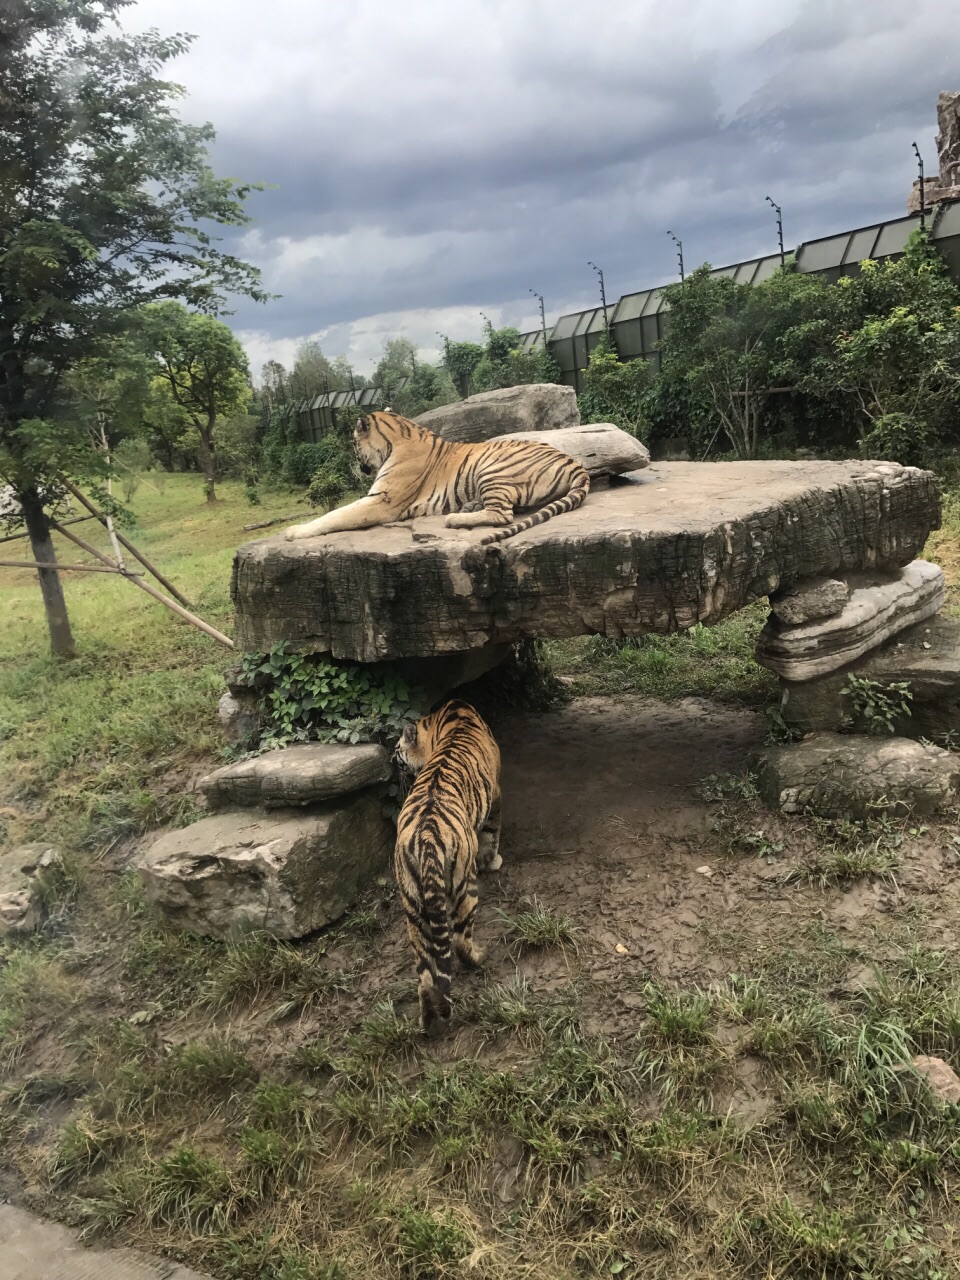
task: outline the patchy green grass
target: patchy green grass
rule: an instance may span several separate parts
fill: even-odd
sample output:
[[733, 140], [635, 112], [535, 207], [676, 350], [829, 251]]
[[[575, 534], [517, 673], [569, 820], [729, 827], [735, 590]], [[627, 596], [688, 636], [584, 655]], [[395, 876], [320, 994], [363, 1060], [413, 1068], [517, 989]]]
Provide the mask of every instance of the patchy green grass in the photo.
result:
[[[28, 571], [2, 569], [0, 577], [0, 773], [0, 840], [11, 842], [43, 834], [76, 849], [102, 847], [118, 837], [159, 824], [190, 821], [192, 803], [175, 781], [178, 770], [195, 769], [198, 759], [213, 762], [222, 748], [216, 710], [230, 653], [127, 582], [102, 574], [64, 574], [65, 594], [80, 654], [69, 663], [51, 658], [36, 576]], [[223, 501], [207, 507], [196, 475], [168, 475], [161, 492], [145, 481], [132, 504], [139, 525], [127, 535], [184, 592], [202, 618], [229, 634], [233, 626], [229, 594], [230, 569], [234, 547], [258, 534], [244, 532], [242, 525], [293, 512], [299, 503], [288, 494], [269, 494], [260, 508], [249, 507], [239, 484], [228, 482], [221, 487]], [[107, 549], [107, 534], [93, 522], [82, 527], [88, 540]], [[83, 555], [57, 537], [57, 555], [66, 562], [83, 561]]]
[[[29, 1187], [34, 1207], [69, 1219], [88, 1233], [167, 1252], [222, 1280], [584, 1280], [589, 1277], [945, 1280], [960, 1268], [960, 1108], [937, 1104], [908, 1066], [913, 1053], [936, 1054], [960, 1068], [960, 983], [950, 834], [880, 818], [868, 823], [789, 822], [761, 812], [750, 775], [714, 773], [699, 788], [713, 822], [678, 836], [696, 902], [716, 894], [714, 912], [671, 954], [611, 950], [624, 882], [614, 877], [601, 922], [534, 865], [523, 892], [484, 928], [494, 935], [486, 972], [458, 976], [452, 1035], [429, 1043], [417, 1033], [413, 981], [397, 905], [382, 894], [321, 937], [290, 945], [256, 933], [221, 943], [172, 931], [145, 904], [135, 876], [115, 876], [99, 852], [125, 833], [187, 817], [183, 777], [216, 756], [215, 704], [227, 655], [122, 584], [94, 577], [67, 581], [82, 653], [76, 664], [49, 664], [35, 586], [26, 575], [0, 575], [0, 606], [16, 601], [0, 645], [0, 759], [6, 839], [57, 834], [72, 860], [51, 898], [55, 918], [40, 939], [0, 945], [0, 1147], [9, 1184]], [[774, 683], [751, 662], [759, 610], [710, 630], [620, 647], [596, 640], [547, 646], [579, 691], [766, 701]], [[164, 495], [140, 491], [141, 541], [214, 623], [229, 628], [228, 566], [243, 523], [296, 508], [287, 496], [252, 510], [229, 485], [223, 506], [204, 509], [196, 478], [170, 478]], [[862, 920], [833, 916], [854, 885], [882, 881], [891, 906]], [[943, 856], [936, 892], [909, 890], [917, 848], [936, 839]], [[684, 871], [674, 897], [650, 899], [650, 915], [686, 906]], [[585, 853], [570, 875], [608, 873]]]
[[698, 625], [683, 633], [664, 636], [648, 635], [635, 640], [620, 640], [598, 637], [546, 642], [546, 653], [557, 674], [569, 679], [572, 692], [584, 695], [612, 695], [630, 693], [670, 700], [688, 696], [700, 696], [753, 705], [768, 703], [779, 697], [776, 678], [753, 660], [757, 638], [769, 612], [763, 600], [712, 628]]

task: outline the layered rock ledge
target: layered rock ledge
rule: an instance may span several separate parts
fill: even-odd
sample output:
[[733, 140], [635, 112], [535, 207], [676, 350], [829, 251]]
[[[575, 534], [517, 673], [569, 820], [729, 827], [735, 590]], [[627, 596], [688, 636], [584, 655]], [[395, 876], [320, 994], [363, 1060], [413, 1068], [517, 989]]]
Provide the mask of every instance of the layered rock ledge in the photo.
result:
[[917, 557], [940, 518], [939, 490], [934, 474], [888, 462], [796, 462], [662, 463], [592, 493], [583, 506], [498, 545], [480, 547], [484, 530], [447, 530], [440, 517], [296, 542], [274, 537], [242, 545], [235, 555], [232, 586], [238, 649], [263, 651], [279, 642], [364, 662], [455, 653], [525, 638], [602, 634], [620, 637], [683, 630], [699, 622], [712, 625], [756, 600], [808, 577], [900, 568]]

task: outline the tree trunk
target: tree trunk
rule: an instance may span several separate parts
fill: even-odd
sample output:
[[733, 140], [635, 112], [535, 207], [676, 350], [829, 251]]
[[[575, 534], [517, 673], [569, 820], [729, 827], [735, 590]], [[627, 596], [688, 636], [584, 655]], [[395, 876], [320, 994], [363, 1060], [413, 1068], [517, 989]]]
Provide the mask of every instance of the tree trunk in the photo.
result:
[[[51, 644], [51, 651], [55, 656], [74, 657], [76, 651], [59, 573], [55, 570], [38, 569], [38, 576], [45, 609]], [[45, 512], [36, 491], [30, 490], [18, 495], [34, 558], [36, 562], [56, 563], [56, 556]]]
[[198, 462], [200, 470], [204, 478], [204, 491], [207, 503], [213, 503], [217, 501], [215, 489], [215, 468], [213, 444], [213, 432], [216, 418], [210, 417], [205, 427], [201, 426], [199, 430]]

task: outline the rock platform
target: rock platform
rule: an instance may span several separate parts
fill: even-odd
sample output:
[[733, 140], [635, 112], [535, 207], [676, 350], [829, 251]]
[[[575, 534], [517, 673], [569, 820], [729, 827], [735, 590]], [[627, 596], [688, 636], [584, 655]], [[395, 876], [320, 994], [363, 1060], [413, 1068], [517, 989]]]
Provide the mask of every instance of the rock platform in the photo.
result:
[[592, 493], [581, 507], [491, 547], [478, 545], [486, 530], [448, 530], [440, 516], [294, 542], [279, 536], [248, 543], [236, 551], [232, 584], [238, 649], [263, 652], [278, 642], [363, 662], [444, 655], [528, 638], [602, 634], [618, 637], [685, 630], [698, 622], [712, 625], [754, 601], [812, 576], [841, 576], [860, 570], [897, 570], [917, 557], [940, 518], [939, 489], [933, 472], [873, 461], [778, 461], [715, 463], [659, 463]]

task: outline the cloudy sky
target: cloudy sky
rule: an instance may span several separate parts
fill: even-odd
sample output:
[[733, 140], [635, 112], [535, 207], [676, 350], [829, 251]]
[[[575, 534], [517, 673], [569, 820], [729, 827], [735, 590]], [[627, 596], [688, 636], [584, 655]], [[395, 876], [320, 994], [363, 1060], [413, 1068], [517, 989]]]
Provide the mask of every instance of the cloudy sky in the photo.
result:
[[678, 267], [668, 228], [682, 237], [687, 268], [706, 260], [716, 266], [777, 248], [768, 193], [782, 206], [787, 244], [902, 214], [914, 174], [913, 139], [935, 172], [936, 92], [960, 87], [960, 28], [949, 0], [604, 0], [211, 0], [142, 0], [124, 15], [125, 27], [192, 32], [197, 41], [173, 71], [190, 92], [182, 110], [189, 120], [211, 120], [219, 131], [213, 161], [219, 173], [275, 184], [249, 202], [256, 223], [240, 240], [239, 251], [263, 269], [266, 286], [283, 297], [264, 306], [240, 303], [232, 319], [257, 369], [268, 356], [289, 362], [300, 339], [315, 336], [330, 357], [343, 353], [366, 372], [389, 336], [408, 335], [430, 359], [439, 347], [438, 330], [457, 339], [480, 338], [483, 311], [495, 323], [531, 328], [539, 322], [531, 287], [545, 295], [549, 320], [600, 300], [589, 258], [604, 269], [608, 298], [674, 278]]

